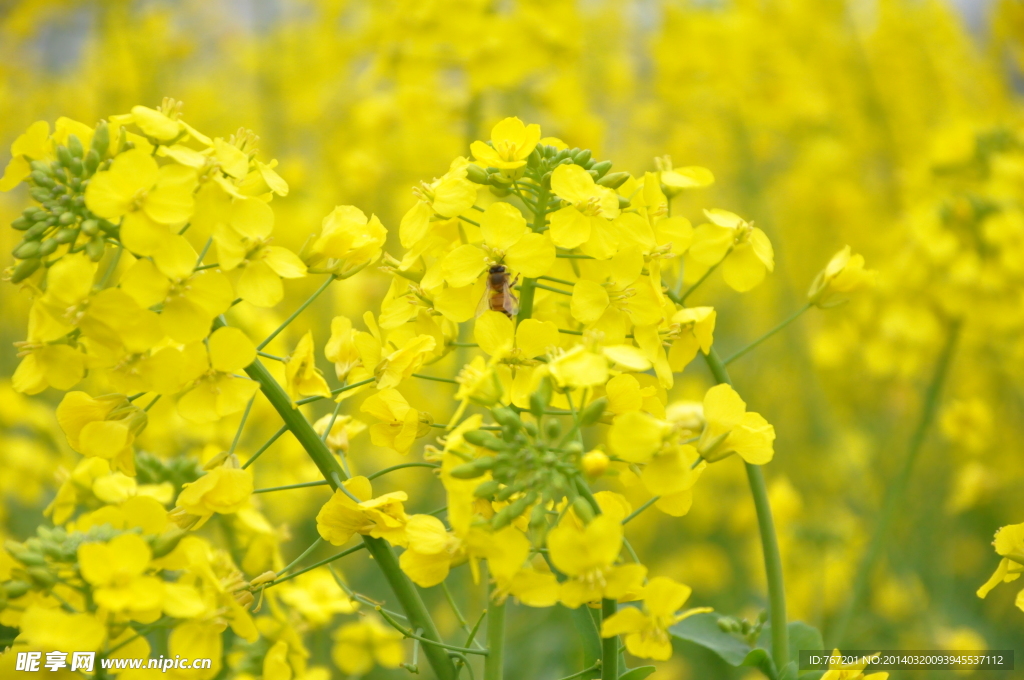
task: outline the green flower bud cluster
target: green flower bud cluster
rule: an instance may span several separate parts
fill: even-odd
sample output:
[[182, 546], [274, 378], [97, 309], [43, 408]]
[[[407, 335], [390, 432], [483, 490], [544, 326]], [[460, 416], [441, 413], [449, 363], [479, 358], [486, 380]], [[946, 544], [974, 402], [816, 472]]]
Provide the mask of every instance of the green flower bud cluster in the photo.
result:
[[755, 646], [764, 626], [768, 620], [768, 612], [761, 609], [756, 620], [752, 622], [744, 618], [729, 616], [722, 616], [717, 621], [718, 628], [723, 632], [734, 635], [743, 639], [751, 646]]
[[[624, 183], [629, 177], [629, 173], [623, 172], [610, 173], [612, 161], [596, 161], [589, 149], [572, 148], [558, 149], [554, 146], [538, 144], [527, 158], [527, 163], [521, 174], [536, 184], [549, 188], [551, 175], [555, 167], [565, 164], [575, 164], [585, 169], [599, 185], [614, 189]], [[478, 184], [488, 185], [496, 196], [503, 197], [509, 195], [515, 189], [513, 175], [494, 167], [482, 168], [477, 165], [468, 165], [467, 170], [467, 179]]]
[[164, 460], [147, 451], [137, 451], [135, 455], [136, 475], [136, 481], [141, 485], [160, 484], [168, 481], [175, 490], [180, 490], [186, 484], [196, 481], [202, 474], [202, 469], [196, 460], [185, 457], [176, 457]]
[[[20, 564], [12, 569], [12, 578], [0, 584], [0, 610], [6, 607], [9, 600], [18, 598], [32, 591], [48, 592], [60, 580], [81, 581], [77, 563], [79, 547], [85, 543], [107, 542], [126, 532], [114, 528], [108, 524], [92, 527], [85, 531], [70, 532], [60, 527], [51, 528], [44, 526], [37, 527], [37, 535], [22, 542], [6, 541], [3, 548]], [[159, 558], [171, 552], [188, 532], [174, 527], [159, 536], [145, 536], [153, 552], [153, 556]]]
[[116, 233], [117, 225], [93, 215], [85, 205], [85, 192], [91, 177], [99, 170], [109, 166], [108, 152], [110, 147], [109, 126], [103, 121], [96, 128], [89, 150], [85, 149], [78, 137], [72, 134], [68, 136], [67, 144], [56, 147], [56, 161], [35, 160], [30, 163], [32, 170], [27, 179], [31, 197], [40, 205], [27, 208], [11, 225], [15, 230], [23, 232], [22, 239], [13, 250], [13, 256], [20, 261], [15, 266], [11, 276], [12, 282], [21, 282], [45, 263], [49, 265], [56, 259], [46, 260], [56, 253], [84, 251], [94, 262], [103, 257], [105, 237]]
[[7, 541], [3, 547], [20, 565], [12, 569], [12, 578], [0, 585], [0, 603], [6, 608], [8, 600], [18, 598], [33, 590], [47, 592], [58, 582], [58, 573], [76, 569], [77, 549], [84, 542], [109, 540], [120, 533], [109, 525], [91, 528], [86, 532], [68, 532], [61, 528], [37, 527], [37, 535], [23, 542]]
[[517, 410], [507, 407], [499, 407], [491, 410], [495, 421], [501, 426], [500, 437], [489, 431], [477, 430], [465, 433], [464, 438], [468, 443], [491, 452], [451, 469], [452, 477], [464, 479], [476, 479], [490, 472], [491, 478], [478, 485], [474, 492], [476, 497], [509, 504], [499, 510], [490, 520], [490, 529], [501, 530], [534, 506], [531, 523], [541, 534], [547, 528], [546, 508], [549, 504], [562, 502], [574, 490], [574, 480], [579, 474], [579, 461], [583, 448], [578, 442], [560, 443], [561, 425], [554, 419], [540, 426], [535, 421], [524, 421]]

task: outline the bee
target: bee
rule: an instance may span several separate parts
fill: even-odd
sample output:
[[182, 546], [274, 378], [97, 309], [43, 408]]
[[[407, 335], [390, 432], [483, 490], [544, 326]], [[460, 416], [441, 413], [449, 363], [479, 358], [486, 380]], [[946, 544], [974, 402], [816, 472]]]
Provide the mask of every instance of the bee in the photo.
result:
[[489, 310], [503, 313], [510, 318], [514, 318], [518, 312], [519, 306], [519, 299], [512, 293], [512, 288], [518, 281], [518, 275], [512, 279], [508, 268], [500, 264], [490, 266], [487, 275], [487, 287], [478, 307], [477, 312], [477, 317]]

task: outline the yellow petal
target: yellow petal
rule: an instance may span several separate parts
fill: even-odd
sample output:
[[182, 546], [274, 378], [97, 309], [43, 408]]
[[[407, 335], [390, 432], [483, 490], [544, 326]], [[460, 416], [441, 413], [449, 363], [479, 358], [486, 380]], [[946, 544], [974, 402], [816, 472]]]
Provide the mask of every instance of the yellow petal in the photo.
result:
[[492, 356], [501, 356], [506, 354], [513, 348], [513, 321], [501, 312], [486, 311], [476, 319], [474, 326], [474, 337], [477, 343], [483, 351]]
[[462, 287], [470, 285], [477, 280], [487, 267], [488, 260], [484, 252], [476, 246], [471, 244], [463, 244], [449, 253], [445, 258], [442, 266], [445, 280], [453, 287]]
[[608, 293], [604, 286], [589, 280], [581, 280], [574, 284], [570, 307], [573, 317], [581, 323], [588, 324], [597, 321], [608, 307], [610, 301]]
[[252, 363], [256, 357], [256, 348], [250, 339], [241, 329], [234, 327], [221, 327], [210, 335], [208, 343], [211, 365], [216, 370], [229, 373], [240, 370]]
[[548, 235], [544, 234], [529, 233], [524, 235], [507, 250], [505, 261], [511, 268], [526, 277], [535, 278], [547, 274], [555, 263], [556, 257], [555, 247]]
[[[549, 222], [549, 232], [551, 239], [556, 246], [569, 249], [577, 247], [588, 240], [591, 235], [591, 220], [572, 206], [562, 208], [548, 216]], [[569, 166], [559, 166], [560, 168]]]
[[528, 230], [525, 219], [520, 211], [514, 206], [508, 203], [499, 202], [489, 205], [480, 219], [481, 233], [487, 246], [500, 251], [506, 251], [526, 234]]

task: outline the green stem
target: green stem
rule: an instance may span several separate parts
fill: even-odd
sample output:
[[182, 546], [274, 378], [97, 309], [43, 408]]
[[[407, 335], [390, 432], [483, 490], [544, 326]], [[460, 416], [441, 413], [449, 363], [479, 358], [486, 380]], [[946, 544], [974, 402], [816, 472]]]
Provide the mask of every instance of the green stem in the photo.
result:
[[[789, 648], [785, 592], [781, 556], [773, 519], [766, 483], [760, 466], [745, 463], [749, 486], [753, 497], [760, 534], [768, 588], [772, 656], [777, 669], [782, 669], [789, 661]], [[719, 384], [731, 384], [731, 379], [724, 364], [713, 347], [704, 357], [714, 377]]]
[[245, 425], [255, 400], [255, 393], [252, 398], [250, 398], [244, 411], [237, 429], [230, 446], [228, 453], [229, 455], [234, 453], [237, 447]]
[[576, 678], [580, 678], [585, 676], [593, 671], [598, 671], [601, 667], [601, 662], [598, 660], [593, 664], [589, 667], [576, 673], [564, 677], [559, 680], [572, 680]]
[[925, 393], [920, 417], [909, 441], [906, 455], [899, 473], [888, 487], [881, 515], [858, 569], [849, 599], [834, 627], [833, 637], [836, 645], [843, 643], [847, 629], [861, 602], [867, 594], [870, 578], [883, 549], [888, 533], [895, 518], [901, 502], [906, 493], [915, 463], [937, 410], [943, 385], [947, 377], [960, 331], [960, 322], [956, 321], [950, 326], [947, 338], [938, 358], [932, 376]]
[[404, 636], [425, 643], [424, 651], [426, 653], [428, 649], [435, 647], [441, 650], [449, 650], [461, 653], [481, 655], [490, 657], [488, 650], [480, 650], [449, 645], [432, 640], [424, 637], [404, 628], [387, 613], [383, 608], [378, 606], [376, 609], [387, 622]]
[[426, 375], [424, 374], [413, 373], [412, 376], [417, 378], [431, 381], [448, 383], [453, 384], [459, 384], [457, 380], [446, 378]]
[[270, 446], [288, 430], [288, 426], [284, 425], [265, 443], [242, 465], [242, 469], [245, 469], [252, 465]]
[[254, 489], [253, 494], [266, 493], [277, 491], [329, 485], [329, 481], [324, 480], [315, 481], [281, 486]]
[[288, 565], [278, 573], [280, 574], [284, 574], [288, 572], [323, 544], [324, 540], [322, 537], [318, 537], [312, 544]]
[[487, 641], [486, 646], [489, 653], [485, 661], [484, 680], [501, 680], [503, 676], [506, 603], [497, 604], [492, 600], [488, 605], [487, 628]]
[[[618, 676], [619, 640], [618, 636], [607, 637], [602, 639], [602, 652], [601, 675], [602, 680], [618, 680]], [[617, 613], [617, 601], [605, 597], [602, 601], [602, 619], [606, 619]]]
[[257, 350], [261, 350], [265, 347], [317, 298], [334, 280], [334, 275], [330, 275], [320, 287], [276, 329], [265, 339], [257, 346]]
[[724, 261], [732, 251], [733, 247], [731, 245], [726, 253], [720, 261], [713, 265], [677, 300], [673, 300], [681, 305], [684, 305], [686, 300]]
[[[300, 411], [292, 405], [291, 398], [260, 361], [256, 360], [245, 369], [250, 378], [258, 382], [261, 390], [332, 487], [337, 490], [346, 476], [339, 462]], [[395, 554], [383, 539], [363, 535], [363, 542], [390, 585], [414, 629], [420, 629], [424, 639], [441, 645], [441, 638], [419, 593], [400, 568]], [[424, 646], [424, 653], [439, 680], [457, 680], [457, 671], [446, 651], [435, 644]]]
[[367, 476], [367, 480], [372, 480], [396, 470], [408, 468], [422, 467], [423, 468], [440, 468], [438, 464], [426, 462], [409, 462], [407, 463], [397, 464], [378, 471]]
[[661, 496], [653, 496], [636, 510], [622, 520], [622, 525], [626, 524], [639, 515], [659, 500]]
[[727, 365], [740, 358], [777, 333], [782, 330], [813, 306], [812, 303], [807, 303], [787, 318], [772, 329], [742, 349], [736, 352], [724, 360], [722, 364]]
[[302, 569], [293, 572], [287, 575], [278, 577], [273, 581], [263, 586], [258, 586], [263, 588], [275, 586], [295, 578], [310, 571], [331, 563], [366, 548], [366, 544], [360, 544], [319, 561]]
[[[517, 325], [527, 319], [531, 319], [536, 287], [536, 278], [525, 278], [520, 287], [520, 306], [516, 321]], [[539, 191], [536, 209], [534, 213], [533, 231], [540, 233], [544, 228], [548, 199], [548, 190], [542, 186]]]

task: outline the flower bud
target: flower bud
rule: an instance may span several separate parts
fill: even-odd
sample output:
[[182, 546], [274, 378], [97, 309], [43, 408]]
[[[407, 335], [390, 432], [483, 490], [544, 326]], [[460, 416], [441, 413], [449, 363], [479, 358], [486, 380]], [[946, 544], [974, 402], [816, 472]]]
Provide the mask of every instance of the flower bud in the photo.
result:
[[44, 589], [50, 589], [56, 584], [56, 576], [48, 569], [44, 567], [32, 567], [27, 569], [27, 573], [35, 584]]
[[31, 227], [33, 223], [29, 218], [23, 216], [18, 218], [11, 222], [11, 227], [15, 229], [15, 230], [24, 231]]
[[579, 412], [578, 420], [581, 427], [590, 426], [597, 422], [603, 414], [608, 404], [608, 400], [605, 396], [594, 400]]
[[36, 258], [40, 253], [40, 243], [37, 241], [22, 241], [13, 251], [13, 256], [18, 259]]
[[588, 500], [578, 495], [573, 501], [572, 508], [575, 513], [584, 524], [589, 524], [594, 518], [594, 511]]
[[589, 170], [596, 173], [598, 179], [604, 177], [612, 167], [612, 163], [609, 159], [605, 161], [597, 162]]
[[545, 410], [550, 403], [552, 396], [552, 384], [550, 379], [545, 377], [541, 382], [535, 392], [530, 397], [530, 412], [539, 420], [543, 415]]
[[481, 476], [495, 465], [496, 459], [492, 457], [482, 457], [470, 462], [458, 465], [449, 472], [451, 476], [458, 479], [473, 479]]
[[591, 150], [587, 149], [582, 149], [573, 155], [574, 162], [578, 165], [585, 165], [591, 158], [592, 154]]
[[560, 436], [562, 428], [559, 420], [551, 419], [547, 421], [545, 428], [545, 435], [550, 440], [554, 439]]
[[44, 257], [49, 255], [56, 251], [59, 245], [57, 241], [53, 238], [49, 238], [40, 243], [38, 253], [39, 256]]
[[102, 237], [95, 237], [87, 243], [85, 247], [85, 252], [92, 262], [97, 262], [103, 257], [104, 251], [104, 243]]
[[2, 584], [2, 588], [7, 597], [11, 599], [15, 599], [24, 596], [31, 588], [31, 584], [21, 580], [11, 580]]
[[19, 283], [37, 270], [41, 264], [41, 260], [37, 258], [31, 258], [20, 261], [14, 268], [11, 278], [11, 283]]
[[492, 479], [479, 484], [474, 491], [474, 496], [478, 498], [489, 498], [491, 497], [500, 490], [501, 486], [500, 482]]
[[79, 159], [83, 157], [84, 153], [84, 148], [79, 138], [76, 135], [72, 134], [68, 136], [68, 149], [72, 156]]
[[30, 196], [39, 203], [45, 203], [49, 201], [53, 198], [53, 194], [47, 189], [41, 187], [37, 187], [30, 190]]
[[101, 121], [97, 126], [92, 139], [91, 146], [91, 151], [95, 151], [99, 158], [104, 157], [108, 151], [110, 139], [109, 132], [109, 126], [105, 121]]
[[95, 149], [91, 149], [85, 156], [83, 160], [83, 165], [87, 175], [91, 175], [95, 173], [99, 166], [100, 161], [100, 157]]
[[502, 406], [491, 410], [492, 416], [497, 423], [504, 427], [508, 427], [518, 429], [522, 427], [522, 422], [518, 414], [510, 408]]
[[615, 189], [622, 185], [630, 176], [628, 172], [618, 172], [604, 175], [597, 183], [608, 188]]
[[479, 184], [489, 184], [489, 176], [485, 170], [479, 166], [471, 164], [466, 167], [467, 173], [466, 178], [470, 181]]
[[486, 431], [480, 430], [474, 430], [464, 433], [463, 438], [471, 444], [497, 451], [505, 449], [505, 444], [498, 438]]
[[53, 239], [60, 244], [66, 244], [73, 243], [78, 236], [79, 230], [71, 228], [65, 228], [57, 231]]
[[604, 474], [608, 467], [610, 460], [608, 456], [603, 451], [597, 450], [592, 450], [584, 455], [581, 462], [584, 473], [589, 477], [594, 478], [599, 477]]
[[30, 173], [30, 178], [36, 185], [47, 188], [54, 187], [55, 183], [52, 177], [40, 171], [37, 170]]
[[58, 161], [62, 166], [66, 167], [70, 166], [72, 159], [71, 151], [65, 146], [59, 145], [56, 150]]

